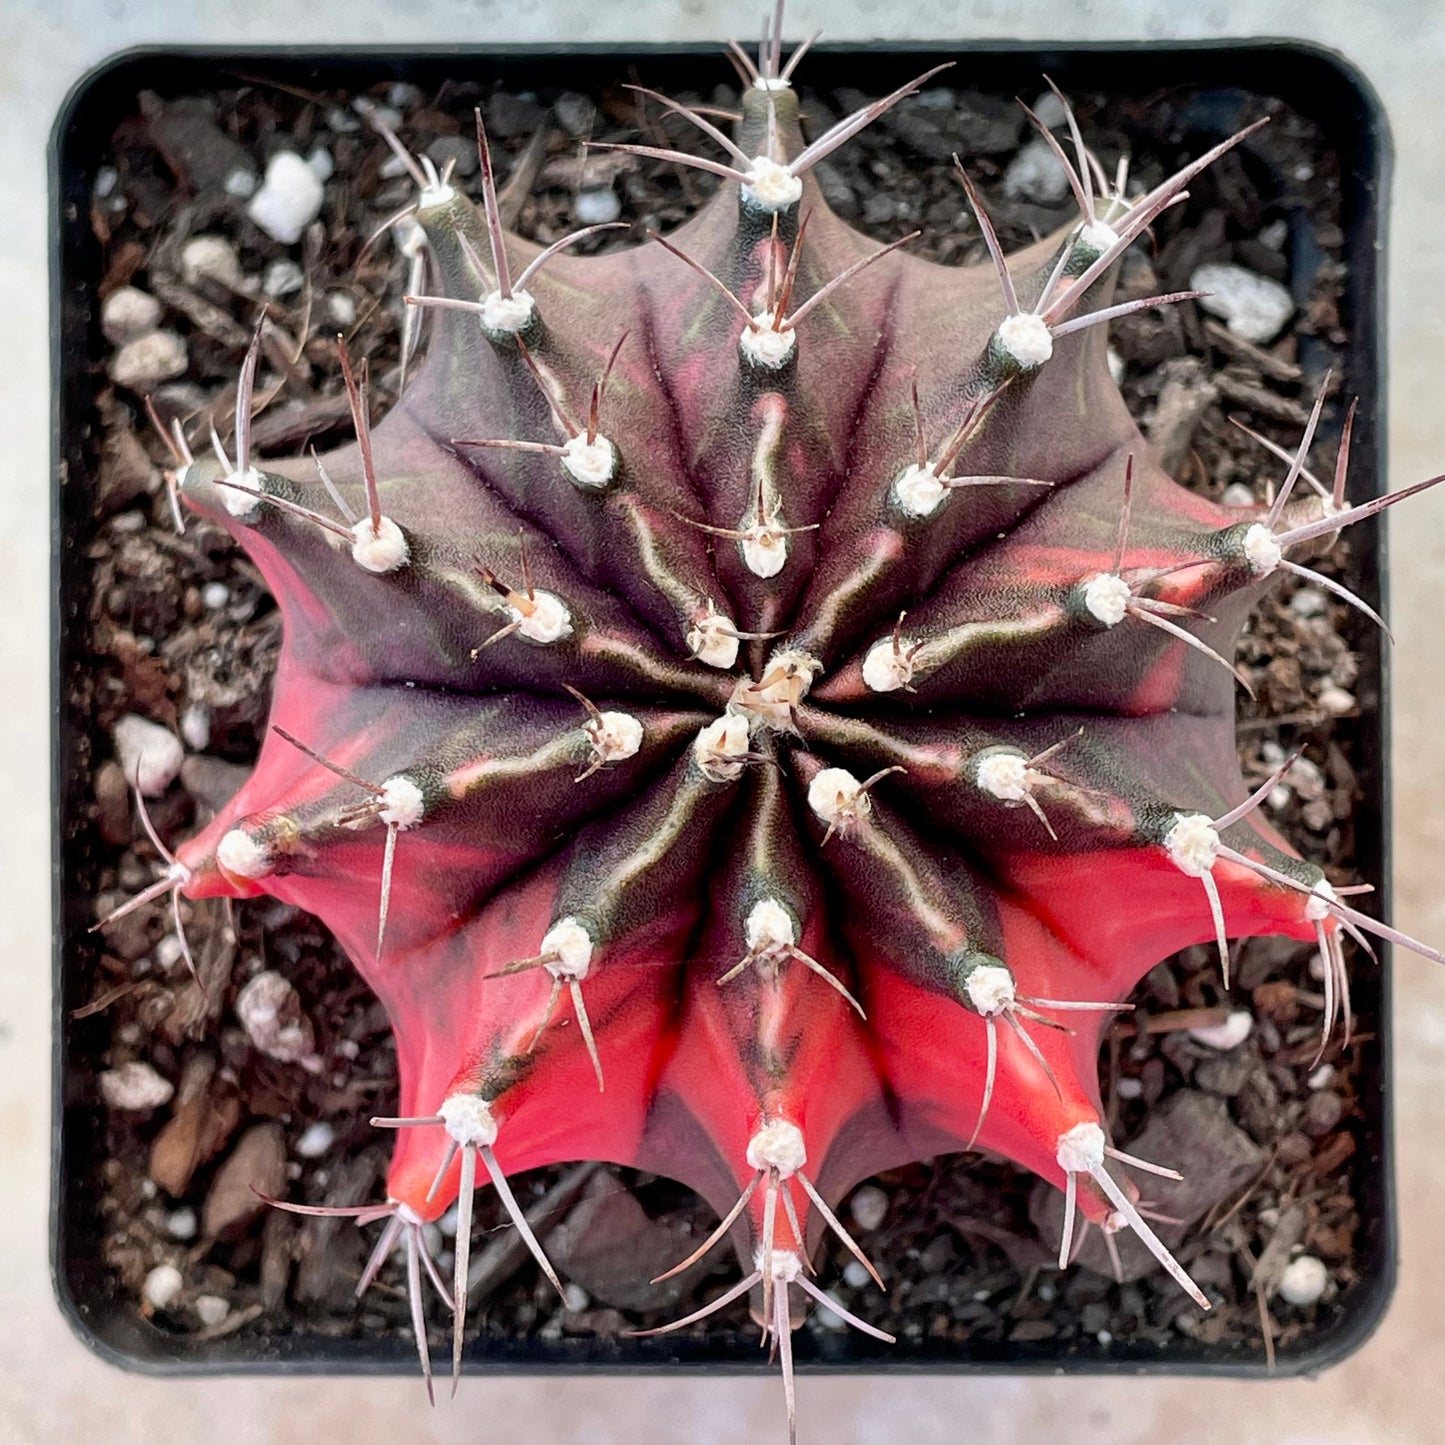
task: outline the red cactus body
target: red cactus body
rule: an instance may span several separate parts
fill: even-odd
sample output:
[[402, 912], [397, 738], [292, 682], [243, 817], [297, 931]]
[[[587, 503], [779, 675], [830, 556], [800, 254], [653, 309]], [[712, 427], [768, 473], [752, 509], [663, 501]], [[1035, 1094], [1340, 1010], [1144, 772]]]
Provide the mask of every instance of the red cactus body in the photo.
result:
[[1349, 908], [1250, 808], [1235, 752], [1232, 652], [1242, 622], [1290, 553], [1381, 505], [1344, 511], [1340, 492], [1293, 500], [1298, 464], [1267, 515], [1222, 508], [1177, 486], [1153, 461], [1107, 372], [1104, 325], [1118, 255], [1181, 190], [1193, 167], [1140, 201], [1094, 194], [1080, 147], [1080, 224], [992, 267], [948, 269], [869, 243], [830, 212], [809, 171], [855, 124], [807, 145], [775, 51], [750, 86], [714, 199], [674, 236], [590, 259], [558, 254], [514, 281], [538, 250], [501, 232], [447, 181], [425, 176], [416, 212], [441, 283], [424, 364], [374, 434], [314, 464], [252, 464], [242, 420], [236, 460], [188, 464], [179, 485], [187, 503], [227, 528], [264, 574], [285, 618], [271, 729], [252, 778], [167, 875], [186, 895], [275, 896], [323, 918], [387, 1008], [397, 1037], [402, 1099], [383, 1245], [472, 1192], [479, 1162], [494, 1176], [584, 1157], [635, 1165], [686, 1181], [723, 1215], [788, 1363], [789, 1294], [840, 1197], [864, 1176], [933, 1153], [982, 1145], [1064, 1187], [1091, 1221], [1147, 1231], [1104, 1135], [1095, 1064], [1101, 1026], [1150, 966], [1185, 945], [1270, 932], [1319, 941], [1331, 986], [1342, 977], [1340, 928], [1376, 926]]

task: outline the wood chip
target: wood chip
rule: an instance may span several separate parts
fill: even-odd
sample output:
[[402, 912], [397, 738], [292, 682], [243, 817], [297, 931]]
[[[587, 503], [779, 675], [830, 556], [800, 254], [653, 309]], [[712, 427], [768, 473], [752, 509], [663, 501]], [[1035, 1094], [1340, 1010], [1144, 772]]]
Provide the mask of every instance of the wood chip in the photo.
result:
[[155, 295], [173, 309], [182, 313], [202, 333], [233, 349], [245, 350], [250, 344], [250, 334], [222, 308], [176, 280], [159, 275], [151, 275], [151, 289]]
[[1215, 381], [1220, 393], [1226, 398], [1246, 408], [1258, 416], [1263, 416], [1301, 428], [1307, 423], [1309, 413], [1307, 408], [1241, 376], [1230, 368], [1216, 375]]
[[242, 1135], [231, 1153], [218, 1170], [207, 1196], [202, 1213], [202, 1230], [205, 1237], [214, 1238], [228, 1234], [251, 1220], [265, 1207], [261, 1194], [276, 1197], [285, 1189], [287, 1156], [283, 1131], [278, 1123], [254, 1125]]
[[194, 1172], [222, 1148], [240, 1121], [241, 1105], [233, 1087], [216, 1083], [217, 1063], [210, 1053], [197, 1053], [186, 1061], [171, 1116], [151, 1144], [149, 1176], [171, 1196], [178, 1198], [186, 1195]]
[[1300, 367], [1230, 332], [1226, 326], [1212, 319], [1205, 319], [1204, 332], [1211, 343], [1232, 356], [1255, 366], [1270, 379], [1288, 383], [1298, 382], [1304, 373]]

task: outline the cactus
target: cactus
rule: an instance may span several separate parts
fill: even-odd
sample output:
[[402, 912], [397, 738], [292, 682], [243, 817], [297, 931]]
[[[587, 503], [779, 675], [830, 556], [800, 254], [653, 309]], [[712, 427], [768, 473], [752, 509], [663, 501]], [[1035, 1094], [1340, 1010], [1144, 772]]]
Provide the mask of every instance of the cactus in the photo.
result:
[[[1324, 393], [1269, 505], [1244, 514], [1183, 490], [1152, 461], [1105, 365], [1107, 322], [1180, 295], [1112, 304], [1118, 260], [1236, 135], [1142, 196], [1106, 179], [1074, 126], [1065, 166], [1081, 214], [1067, 230], [1005, 258], [963, 165], [958, 169], [992, 264], [951, 270], [869, 242], [829, 212], [813, 167], [934, 72], [805, 141], [777, 20], [756, 61], [734, 48], [747, 80], [735, 135], [659, 96], [721, 149], [722, 160], [629, 146], [721, 177], [705, 209], [671, 236], [585, 258], [567, 253], [592, 227], [543, 250], [502, 232], [480, 112], [481, 204], [408, 155], [425, 249], [408, 300], [430, 325], [425, 352], [394, 409], [371, 431], [367, 377], [342, 354], [357, 439], [325, 458], [259, 462], [248, 437], [261, 333], [242, 366], [234, 442], [198, 459], [176, 429], [175, 497], [228, 530], [264, 575], [285, 621], [270, 729], [251, 780], [126, 911], [154, 898], [272, 896], [320, 916], [386, 1007], [397, 1038], [402, 1101], [385, 1201], [342, 1212], [384, 1226], [361, 1287], [403, 1246], [418, 1352], [432, 1390], [421, 1278], [428, 1271], [453, 1303], [453, 1376], [462, 1365], [471, 1199], [489, 1180], [553, 1284], [562, 1287], [509, 1191], [508, 1175], [555, 1162], [596, 1157], [681, 1179], [718, 1211], [718, 1228], [679, 1269], [730, 1237], [742, 1277], [683, 1326], [747, 1294], [784, 1371], [791, 1430], [793, 1309], [811, 1298], [875, 1335], [810, 1278], [809, 1260], [829, 1231], [873, 1271], [834, 1208], [859, 1179], [939, 1151], [986, 1148], [1036, 1172], [1067, 1195], [1061, 1267], [1087, 1225], [1133, 1229], [1202, 1310], [1211, 1305], [1143, 1217], [1130, 1171], [1165, 1172], [1109, 1143], [1095, 1071], [1101, 1029], [1149, 967], [1187, 944], [1213, 944], [1227, 985], [1230, 938], [1282, 933], [1318, 947], [1326, 995], [1321, 1046], [1349, 1011], [1344, 939], [1375, 935], [1442, 957], [1359, 910], [1268, 826], [1239, 772], [1234, 733], [1234, 644], [1252, 608], [1280, 574], [1300, 574], [1370, 610], [1307, 563], [1340, 530], [1441, 479], [1354, 506], [1346, 502], [1347, 425], [1332, 486], [1306, 466]], [[420, 1228], [459, 1200], [455, 1282], [438, 1280]]]

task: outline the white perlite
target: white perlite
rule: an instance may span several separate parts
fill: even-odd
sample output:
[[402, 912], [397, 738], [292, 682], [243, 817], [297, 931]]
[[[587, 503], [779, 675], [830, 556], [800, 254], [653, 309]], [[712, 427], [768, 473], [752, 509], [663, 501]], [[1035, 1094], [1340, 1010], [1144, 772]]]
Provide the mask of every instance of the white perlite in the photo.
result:
[[790, 361], [796, 349], [796, 332], [788, 327], [774, 329], [774, 318], [771, 313], [765, 312], [755, 316], [756, 326], [744, 326], [740, 338], [740, 349], [745, 359], [763, 370], [779, 370]]
[[747, 173], [749, 182], [743, 187], [743, 197], [764, 211], [779, 212], [797, 204], [803, 193], [802, 179], [793, 175], [788, 168], [766, 157], [760, 156], [753, 159]]
[[157, 797], [163, 794], [179, 774], [184, 757], [184, 745], [170, 730], [151, 720], [135, 714], [126, 714], [115, 725], [112, 736], [116, 757], [127, 782], [136, 786], [144, 797]]
[[1233, 263], [1209, 263], [1197, 267], [1189, 278], [1189, 288], [1205, 293], [1199, 303], [1203, 309], [1225, 320], [1228, 330], [1242, 339], [1257, 344], [1267, 344], [1277, 337], [1294, 312], [1294, 302], [1289, 290], [1278, 282]]
[[606, 224], [617, 220], [621, 213], [621, 202], [613, 188], [608, 187], [589, 187], [578, 192], [574, 202], [574, 216], [583, 225]]
[[498, 1136], [499, 1127], [486, 1101], [473, 1094], [453, 1094], [444, 1100], [438, 1112], [447, 1133], [457, 1143], [463, 1145], [492, 1145]]
[[179, 937], [172, 932], [161, 937], [151, 955], [155, 965], [162, 973], [168, 973], [180, 963], [184, 957], [184, 947]]
[[148, 293], [133, 286], [122, 286], [110, 293], [103, 302], [101, 308], [101, 325], [103, 333], [113, 345], [121, 346], [156, 329], [159, 325], [163, 311], [161, 303]]
[[295, 1152], [300, 1158], [315, 1159], [325, 1156], [330, 1150], [336, 1139], [336, 1129], [324, 1119], [309, 1125], [298, 1138], [294, 1146]]
[[995, 332], [995, 339], [1001, 349], [1021, 368], [1027, 370], [1041, 365], [1052, 357], [1053, 339], [1047, 325], [1040, 316], [1028, 311], [1006, 316]]
[[1189, 1036], [1208, 1047], [1221, 1051], [1230, 1051], [1247, 1040], [1253, 1030], [1254, 1022], [1251, 1014], [1243, 1010], [1230, 1013], [1223, 1023], [1196, 1027], [1188, 1030]]
[[745, 925], [745, 938], [750, 954], [764, 956], [786, 951], [796, 945], [797, 935], [793, 917], [779, 899], [767, 898], [755, 904], [749, 913]]
[[781, 1178], [788, 1179], [804, 1166], [807, 1159], [804, 1139], [800, 1129], [789, 1121], [778, 1119], [765, 1122], [751, 1138], [747, 1147], [746, 1156], [749, 1165], [756, 1170], [775, 1170]]
[[294, 244], [320, 212], [324, 197], [324, 187], [314, 168], [293, 151], [280, 151], [268, 162], [262, 184], [250, 201], [246, 211], [253, 222], [275, 240], [286, 245]]
[[535, 299], [526, 290], [517, 290], [509, 297], [504, 297], [499, 290], [494, 290], [481, 297], [480, 325], [487, 331], [507, 335], [512, 335], [526, 330], [536, 315]]
[[202, 1325], [208, 1328], [214, 1328], [226, 1320], [230, 1313], [230, 1306], [224, 1298], [216, 1295], [207, 1294], [198, 1296], [194, 1302], [195, 1311]]
[[563, 443], [561, 460], [564, 471], [577, 486], [588, 491], [602, 490], [615, 478], [617, 469], [617, 452], [611, 441], [599, 433], [591, 443], [583, 432]]
[[813, 779], [808, 788], [808, 802], [815, 814], [831, 827], [843, 828], [871, 812], [871, 800], [862, 790], [860, 781], [844, 768], [823, 768]]
[[301, 268], [294, 262], [285, 258], [279, 258], [268, 265], [263, 277], [263, 290], [268, 297], [279, 299], [301, 291], [305, 283], [305, 277]]
[[946, 485], [931, 468], [921, 467], [915, 463], [910, 465], [895, 479], [892, 490], [893, 497], [899, 507], [907, 516], [918, 519], [927, 518], [937, 511], [948, 493]]
[[580, 981], [587, 976], [592, 958], [593, 942], [587, 930], [574, 918], [569, 916], [557, 921], [543, 937], [540, 952], [546, 968], [554, 977]]
[[1163, 841], [1171, 859], [1180, 870], [1190, 877], [1200, 877], [1212, 869], [1218, 857], [1221, 844], [1218, 832], [1209, 818], [1201, 814], [1179, 814]]
[[140, 335], [124, 344], [112, 358], [109, 369], [111, 377], [116, 384], [142, 394], [149, 393], [162, 383], [185, 373], [189, 364], [186, 343], [178, 334], [167, 330], [153, 330]]
[[509, 611], [520, 635], [539, 644], [550, 644], [570, 635], [573, 631], [568, 607], [554, 594], [537, 589], [530, 599], [531, 611], [526, 613], [514, 606], [509, 606]]
[[147, 1273], [142, 1288], [143, 1299], [154, 1309], [166, 1309], [183, 1289], [183, 1279], [179, 1270], [172, 1264], [162, 1264], [156, 1266]]
[[377, 574], [390, 573], [405, 565], [409, 559], [409, 546], [404, 533], [396, 522], [383, 515], [375, 526], [369, 514], [355, 523], [352, 528], [354, 539], [351, 549], [353, 560], [365, 570]]
[[1123, 620], [1132, 594], [1128, 585], [1118, 574], [1096, 574], [1086, 583], [1083, 593], [1084, 605], [1088, 612], [1105, 627], [1113, 627]]
[[1247, 528], [1242, 539], [1242, 548], [1245, 559], [1254, 575], [1261, 577], [1271, 575], [1279, 566], [1283, 559], [1283, 548], [1273, 532], [1263, 524], [1255, 523]]
[[1031, 108], [1040, 123], [1051, 131], [1067, 126], [1068, 112], [1063, 101], [1052, 90], [1040, 92], [1032, 102]]
[[98, 1080], [101, 1097], [109, 1108], [125, 1111], [138, 1112], [153, 1110], [167, 1104], [175, 1094], [174, 1085], [157, 1072], [153, 1066], [143, 1061], [132, 1061], [101, 1073]]
[[274, 861], [268, 847], [241, 828], [233, 828], [223, 836], [217, 848], [217, 861], [224, 870], [240, 877], [255, 880], [263, 877], [271, 872]]
[[184, 1207], [170, 1212], [166, 1217], [165, 1223], [167, 1232], [174, 1240], [187, 1241], [195, 1238], [198, 1228], [198, 1220], [195, 1210]]
[[1322, 1296], [1329, 1282], [1328, 1269], [1319, 1258], [1305, 1253], [1290, 1261], [1279, 1276], [1278, 1294], [1288, 1303], [1297, 1306], [1307, 1306], [1316, 1303]]
[[[853, 1193], [849, 1207], [851, 1218], [860, 1230], [870, 1232], [880, 1227], [886, 1218], [889, 1205], [888, 1195], [876, 1185], [864, 1184]], [[865, 1283], [867, 1277], [865, 1269]]]
[[1002, 965], [980, 965], [971, 971], [965, 981], [965, 989], [970, 1001], [981, 1016], [988, 1018], [1004, 1013], [1013, 1006], [1016, 998], [1016, 988], [1014, 979], [1008, 969]]
[[730, 713], [717, 719], [700, 729], [693, 743], [694, 757], [703, 775], [712, 781], [721, 783], [736, 781], [742, 773], [750, 747], [749, 727], [746, 718]]
[[226, 194], [234, 199], [243, 200], [250, 198], [256, 191], [258, 180], [254, 172], [245, 166], [235, 166], [226, 176], [223, 183], [223, 188]]
[[196, 751], [204, 751], [209, 745], [211, 729], [211, 714], [205, 706], [193, 703], [182, 712], [179, 725], [182, 737], [187, 746]]

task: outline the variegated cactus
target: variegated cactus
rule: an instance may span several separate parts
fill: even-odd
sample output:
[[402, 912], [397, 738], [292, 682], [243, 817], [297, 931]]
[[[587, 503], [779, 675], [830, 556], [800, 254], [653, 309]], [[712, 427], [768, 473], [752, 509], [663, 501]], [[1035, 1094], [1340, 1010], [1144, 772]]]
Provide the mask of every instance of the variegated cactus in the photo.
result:
[[1347, 996], [1342, 934], [1372, 932], [1440, 957], [1356, 910], [1266, 824], [1241, 779], [1234, 736], [1234, 641], [1260, 596], [1324, 540], [1397, 498], [1346, 504], [1344, 445], [1332, 487], [1305, 468], [1319, 406], [1270, 506], [1241, 514], [1182, 489], [1154, 463], [1106, 368], [1104, 322], [1178, 297], [1110, 304], [1119, 257], [1233, 139], [1142, 196], [1107, 182], [1076, 131], [1068, 171], [1081, 214], [1068, 230], [1005, 259], [970, 187], [993, 265], [950, 270], [868, 242], [829, 211], [813, 166], [925, 79], [805, 142], [777, 31], [752, 63], [735, 136], [677, 106], [726, 159], [631, 148], [715, 172], [723, 182], [701, 213], [671, 236], [584, 259], [502, 234], [483, 136], [481, 209], [446, 177], [418, 168], [415, 210], [436, 284], [424, 361], [376, 432], [348, 363], [357, 443], [322, 459], [261, 464], [247, 439], [257, 347], [243, 369], [234, 452], [195, 461], [178, 434], [178, 496], [231, 533], [265, 576], [285, 619], [270, 731], [251, 780], [144, 896], [278, 897], [323, 918], [387, 1008], [397, 1037], [403, 1103], [385, 1200], [351, 1213], [386, 1224], [362, 1286], [399, 1241], [406, 1247], [417, 1342], [428, 1376], [421, 1227], [459, 1200], [454, 1362], [463, 1354], [470, 1202], [485, 1175], [556, 1282], [507, 1187], [507, 1175], [558, 1161], [606, 1158], [686, 1181], [722, 1218], [695, 1258], [730, 1235], [744, 1276], [686, 1324], [749, 1291], [791, 1383], [792, 1288], [822, 1300], [807, 1263], [829, 1229], [861, 1257], [833, 1208], [860, 1178], [939, 1151], [987, 1147], [1067, 1191], [1066, 1264], [1077, 1212], [1107, 1230], [1133, 1228], [1202, 1309], [1210, 1305], [1137, 1211], [1132, 1159], [1109, 1144], [1095, 1075], [1100, 1029], [1148, 968], [1183, 946], [1241, 937], [1279, 933], [1318, 943], [1332, 1029]]

